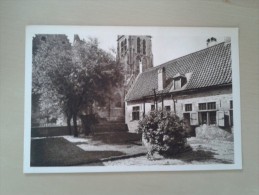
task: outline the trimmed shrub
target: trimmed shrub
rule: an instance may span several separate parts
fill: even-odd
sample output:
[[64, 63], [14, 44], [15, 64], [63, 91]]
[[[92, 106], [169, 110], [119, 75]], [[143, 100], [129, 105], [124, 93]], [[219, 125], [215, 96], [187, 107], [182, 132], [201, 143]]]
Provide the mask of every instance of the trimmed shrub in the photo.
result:
[[171, 112], [161, 111], [152, 111], [141, 120], [139, 121], [138, 132], [142, 134], [142, 140], [144, 144], [148, 150], [148, 158], [152, 158], [154, 152], [157, 152], [164, 157], [168, 156], [172, 156], [184, 151], [188, 148], [187, 143], [186, 136], [187, 138], [187, 133], [183, 125], [183, 121], [175, 114]]

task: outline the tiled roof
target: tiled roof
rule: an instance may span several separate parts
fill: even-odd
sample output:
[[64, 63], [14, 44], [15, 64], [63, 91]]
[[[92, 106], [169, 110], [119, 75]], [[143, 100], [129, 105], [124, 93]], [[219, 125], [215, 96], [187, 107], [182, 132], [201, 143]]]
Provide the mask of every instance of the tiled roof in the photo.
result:
[[[182, 90], [183, 91], [217, 86], [221, 85], [230, 84], [232, 83], [231, 54], [231, 43], [227, 44], [223, 42], [218, 44], [196, 52], [187, 55], [173, 60], [152, 68], [140, 74], [135, 82], [133, 86], [126, 96], [127, 101], [140, 99], [147, 96], [153, 95], [153, 89], [155, 88], [157, 93], [169, 93], [173, 84], [173, 77], [178, 74], [182, 75], [186, 75], [187, 73], [191, 73], [191, 76], [186, 85]], [[161, 91], [157, 91], [158, 87], [158, 69], [163, 67], [165, 68], [166, 76], [166, 84], [165, 88]]]

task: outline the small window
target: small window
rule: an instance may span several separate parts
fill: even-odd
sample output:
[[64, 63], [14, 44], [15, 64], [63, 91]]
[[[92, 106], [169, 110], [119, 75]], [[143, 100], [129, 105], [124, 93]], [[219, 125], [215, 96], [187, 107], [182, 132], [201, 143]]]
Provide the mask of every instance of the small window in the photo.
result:
[[192, 104], [185, 104], [185, 111], [192, 111]]
[[132, 120], [139, 120], [139, 110], [140, 110], [139, 106], [135, 106], [133, 107], [132, 116]]
[[169, 112], [170, 110], [171, 112], [171, 107], [169, 106], [165, 106], [165, 110]]
[[206, 103], [199, 103], [199, 110], [206, 110]]
[[151, 111], [154, 111], [155, 109], [155, 105], [151, 105]]
[[212, 110], [216, 109], [216, 102], [210, 102], [208, 103], [207, 104], [208, 109], [207, 107], [208, 110]]

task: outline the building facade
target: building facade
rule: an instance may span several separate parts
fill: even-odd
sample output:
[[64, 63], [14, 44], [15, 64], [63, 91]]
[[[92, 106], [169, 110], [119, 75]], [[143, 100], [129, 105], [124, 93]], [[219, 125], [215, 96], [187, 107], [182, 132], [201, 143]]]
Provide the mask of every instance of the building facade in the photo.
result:
[[138, 121], [142, 119], [147, 113], [153, 110], [165, 110], [174, 112], [181, 118], [185, 120], [188, 125], [193, 128], [205, 124], [211, 126], [215, 126], [219, 128], [231, 128], [233, 125], [233, 111], [232, 88], [231, 50], [231, 42], [227, 38], [225, 42], [219, 43], [210, 43], [216, 39], [208, 39], [208, 47], [204, 49], [173, 60], [141, 72], [136, 78], [129, 90], [125, 98], [125, 121], [128, 126], [129, 131], [133, 132], [137, 129]]

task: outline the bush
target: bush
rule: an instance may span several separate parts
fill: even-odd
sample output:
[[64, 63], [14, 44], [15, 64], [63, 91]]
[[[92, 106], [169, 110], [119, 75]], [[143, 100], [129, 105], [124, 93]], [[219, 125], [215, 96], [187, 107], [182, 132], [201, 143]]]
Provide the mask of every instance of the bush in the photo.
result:
[[138, 132], [142, 134], [142, 139], [144, 144], [148, 150], [148, 158], [153, 156], [154, 152], [158, 152], [161, 156], [170, 156], [178, 154], [184, 151], [188, 148], [191, 148], [187, 144], [186, 138], [188, 134], [183, 126], [183, 121], [175, 114], [171, 112], [161, 111], [154, 111], [146, 115], [143, 119], [139, 121]]

